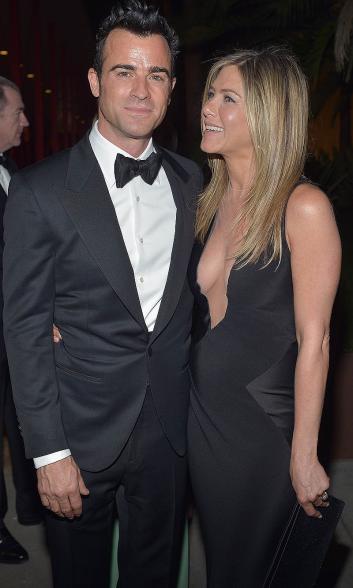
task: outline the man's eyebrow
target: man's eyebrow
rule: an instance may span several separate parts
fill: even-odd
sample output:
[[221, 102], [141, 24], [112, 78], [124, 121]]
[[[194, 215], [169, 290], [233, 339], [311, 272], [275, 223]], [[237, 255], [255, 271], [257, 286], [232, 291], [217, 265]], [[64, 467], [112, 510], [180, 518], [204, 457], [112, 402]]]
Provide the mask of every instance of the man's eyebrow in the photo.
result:
[[171, 75], [168, 69], [164, 67], [154, 66], [149, 69], [150, 73], [165, 73], [170, 79]]
[[117, 64], [113, 66], [112, 66], [110, 70], [111, 71], [113, 71], [117, 69], [123, 69], [133, 71], [137, 70], [136, 69], [136, 67], [130, 64]]
[[[169, 79], [171, 75], [168, 69], [164, 67], [157, 66], [153, 66], [148, 69], [149, 73], [165, 73]], [[123, 69], [131, 71], [136, 71], [137, 67], [131, 64], [115, 64], [109, 71], [113, 71], [117, 69]]]

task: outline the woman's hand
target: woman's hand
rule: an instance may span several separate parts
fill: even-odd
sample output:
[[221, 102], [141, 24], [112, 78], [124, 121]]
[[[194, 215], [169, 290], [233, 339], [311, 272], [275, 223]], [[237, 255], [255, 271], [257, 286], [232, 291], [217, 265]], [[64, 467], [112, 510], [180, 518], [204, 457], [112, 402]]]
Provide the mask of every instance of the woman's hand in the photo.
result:
[[330, 481], [324, 469], [321, 465], [316, 457], [305, 458], [292, 455], [290, 467], [290, 471], [293, 487], [296, 493], [298, 502], [303, 508], [308, 516], [322, 518], [321, 513], [315, 507], [321, 506], [325, 507], [329, 506], [327, 491], [328, 490]]

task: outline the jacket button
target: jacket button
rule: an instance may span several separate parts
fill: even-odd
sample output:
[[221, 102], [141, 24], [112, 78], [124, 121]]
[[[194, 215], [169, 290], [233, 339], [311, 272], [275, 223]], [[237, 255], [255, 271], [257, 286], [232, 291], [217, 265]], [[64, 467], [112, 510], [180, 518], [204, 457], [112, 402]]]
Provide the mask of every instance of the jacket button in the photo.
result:
[[153, 354], [152, 349], [150, 346], [148, 349], [148, 356], [151, 357], [152, 355]]

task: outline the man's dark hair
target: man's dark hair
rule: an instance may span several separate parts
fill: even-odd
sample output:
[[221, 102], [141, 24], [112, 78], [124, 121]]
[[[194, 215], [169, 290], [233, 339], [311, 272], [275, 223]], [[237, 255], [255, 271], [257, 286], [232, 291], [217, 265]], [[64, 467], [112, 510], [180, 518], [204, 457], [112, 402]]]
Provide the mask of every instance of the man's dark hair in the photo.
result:
[[176, 57], [178, 53], [179, 41], [178, 37], [175, 32], [169, 25], [165, 18], [159, 14], [158, 9], [139, 0], [123, 0], [113, 7], [109, 16], [104, 19], [96, 35], [96, 47], [93, 65], [99, 77], [101, 76], [103, 61], [103, 54], [105, 42], [110, 32], [116, 29], [123, 29], [142, 37], [146, 37], [155, 34], [164, 37], [170, 50], [171, 56], [172, 76], [174, 72]]
[[15, 83], [8, 79], [2, 76], [0, 76], [0, 112], [3, 110], [7, 103], [7, 101], [4, 89], [6, 87], [11, 88], [19, 93], [20, 93], [20, 91], [18, 87]]

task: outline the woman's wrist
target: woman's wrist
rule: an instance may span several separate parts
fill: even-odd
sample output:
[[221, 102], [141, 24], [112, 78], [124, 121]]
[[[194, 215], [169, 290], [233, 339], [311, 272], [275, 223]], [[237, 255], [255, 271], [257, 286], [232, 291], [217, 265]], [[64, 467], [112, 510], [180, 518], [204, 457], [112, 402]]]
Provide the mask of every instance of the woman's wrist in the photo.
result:
[[302, 440], [299, 441], [293, 440], [291, 454], [292, 461], [299, 461], [297, 460], [303, 461], [303, 460], [308, 462], [313, 461], [317, 459], [317, 441], [309, 441], [305, 442]]

